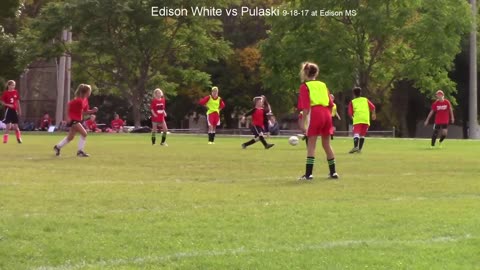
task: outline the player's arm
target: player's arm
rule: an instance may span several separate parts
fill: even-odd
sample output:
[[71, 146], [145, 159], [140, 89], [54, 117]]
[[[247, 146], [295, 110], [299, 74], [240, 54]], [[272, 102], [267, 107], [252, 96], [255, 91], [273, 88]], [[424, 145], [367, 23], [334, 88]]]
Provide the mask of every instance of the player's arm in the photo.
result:
[[252, 115], [255, 110], [255, 109], [256, 108], [252, 109], [246, 113], [242, 116], [241, 121], [243, 123], [245, 122], [245, 118]]
[[348, 114], [350, 118], [353, 118], [354, 111], [353, 110], [353, 105], [351, 101], [348, 106]]
[[454, 124], [455, 120], [453, 110], [453, 108], [449, 102], [450, 113], [451, 119], [451, 123]]
[[306, 132], [305, 128], [307, 124], [308, 119], [310, 111], [310, 108], [305, 108], [301, 111], [303, 112], [302, 123], [300, 129], [301, 127], [301, 129], [304, 133]]
[[428, 125], [429, 121], [432, 116], [434, 112], [435, 111], [431, 110], [430, 111], [424, 123], [424, 126], [427, 126]]
[[340, 120], [341, 120], [341, 118], [338, 112], [338, 108], [337, 107], [336, 115], [337, 119]]
[[199, 101], [199, 103], [200, 105], [205, 106], [208, 101], [210, 97], [211, 96], [207, 96], [203, 98]]
[[371, 118], [372, 120], [376, 120], [376, 108], [374, 104], [369, 100], [368, 101], [369, 110], [371, 111]]
[[225, 103], [224, 103], [223, 99], [221, 99], [220, 104], [219, 110], [221, 110], [225, 107]]

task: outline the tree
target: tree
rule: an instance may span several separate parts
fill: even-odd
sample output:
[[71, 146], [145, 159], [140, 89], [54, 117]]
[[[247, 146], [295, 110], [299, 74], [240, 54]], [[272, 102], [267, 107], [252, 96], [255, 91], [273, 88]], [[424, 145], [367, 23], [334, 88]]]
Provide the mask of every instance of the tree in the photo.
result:
[[[72, 55], [73, 61], [77, 63], [73, 71], [84, 77], [89, 77], [100, 90], [118, 93], [132, 104], [134, 124], [138, 127], [142, 118], [141, 111], [144, 96], [156, 87], [160, 87], [168, 94], [175, 94], [178, 89], [199, 85], [206, 86], [210, 85], [209, 76], [201, 70], [208, 61], [216, 61], [227, 56], [230, 52], [228, 45], [221, 37], [221, 23], [215, 19], [199, 16], [167, 17], [155, 17], [150, 15], [151, 6], [162, 6], [175, 7], [179, 5], [178, 1], [147, 0], [143, 1], [131, 0], [69, 0], [59, 3], [49, 3], [42, 12], [38, 19], [32, 21], [28, 28], [22, 31], [24, 58], [24, 62], [40, 57], [57, 57], [66, 51]], [[62, 43], [58, 38], [60, 31], [70, 26], [76, 38], [71, 46]], [[207, 5], [208, 1], [185, 1], [180, 4], [186, 8], [203, 4]], [[218, 2], [218, 6], [226, 5], [226, 2]]]
[[[283, 5], [282, 9], [335, 10], [356, 10], [357, 16], [334, 16], [330, 17], [314, 16], [292, 17], [285, 16], [271, 18], [269, 22], [272, 27], [269, 37], [262, 45], [266, 78], [264, 83], [267, 88], [274, 89], [282, 94], [295, 92], [299, 83], [298, 75], [299, 65], [302, 61], [309, 60], [317, 62], [320, 66], [321, 77], [327, 84], [332, 92], [337, 93], [358, 85], [377, 103], [381, 104], [382, 113], [378, 116], [385, 125], [399, 120], [391, 118], [395, 109], [390, 102], [391, 91], [396, 83], [406, 80], [411, 81], [414, 87], [425, 93], [432, 93], [438, 89], [443, 89], [449, 97], [455, 91], [455, 83], [447, 76], [452, 67], [455, 55], [461, 51], [461, 38], [469, 31], [470, 18], [468, 2], [448, 0], [421, 0], [403, 1], [399, 0], [347, 1], [323, 0], [324, 1], [304, 0], [291, 2]], [[400, 118], [407, 117], [405, 113]]]

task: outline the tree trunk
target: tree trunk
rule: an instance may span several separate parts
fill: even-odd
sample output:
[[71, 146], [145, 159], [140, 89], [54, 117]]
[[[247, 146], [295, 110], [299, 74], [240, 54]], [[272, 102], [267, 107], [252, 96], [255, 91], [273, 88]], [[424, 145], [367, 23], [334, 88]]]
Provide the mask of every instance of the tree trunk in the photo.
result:
[[142, 98], [137, 96], [136, 96], [131, 99], [132, 103], [132, 109], [134, 124], [135, 127], [137, 128], [141, 126], [141, 121], [142, 117], [141, 112]]

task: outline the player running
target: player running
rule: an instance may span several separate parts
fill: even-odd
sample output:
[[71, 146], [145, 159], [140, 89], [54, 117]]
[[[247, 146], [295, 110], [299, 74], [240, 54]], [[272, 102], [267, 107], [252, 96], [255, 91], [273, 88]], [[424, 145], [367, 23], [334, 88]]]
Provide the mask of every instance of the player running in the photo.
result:
[[71, 100], [68, 104], [68, 113], [69, 121], [66, 125], [70, 128], [68, 135], [53, 148], [57, 157], [60, 155], [61, 148], [62, 148], [67, 144], [74, 139], [76, 133], [80, 133], [80, 139], [79, 139], [77, 155], [79, 157], [89, 157], [89, 154], [85, 153], [84, 149], [86, 142], [87, 132], [81, 123], [82, 122], [83, 114], [89, 114], [96, 113], [98, 110], [97, 106], [91, 109], [89, 107], [88, 98], [91, 94], [91, 86], [87, 84], [80, 84], [75, 92], [75, 99]]
[[261, 97], [255, 97], [254, 100], [255, 107], [251, 110], [243, 115], [240, 122], [245, 122], [245, 117], [252, 115], [252, 123], [251, 130], [254, 138], [246, 142], [241, 145], [243, 149], [244, 149], [260, 140], [266, 150], [274, 146], [274, 144], [268, 144], [264, 137], [264, 119], [265, 115], [264, 108], [264, 99]]
[[348, 114], [353, 120], [354, 147], [348, 152], [351, 154], [356, 152], [360, 153], [363, 147], [368, 129], [370, 125], [370, 112], [371, 114], [371, 119], [376, 121], [375, 105], [366, 98], [361, 96], [361, 91], [362, 91], [360, 87], [354, 87], [352, 91], [354, 97], [349, 104], [348, 109]]

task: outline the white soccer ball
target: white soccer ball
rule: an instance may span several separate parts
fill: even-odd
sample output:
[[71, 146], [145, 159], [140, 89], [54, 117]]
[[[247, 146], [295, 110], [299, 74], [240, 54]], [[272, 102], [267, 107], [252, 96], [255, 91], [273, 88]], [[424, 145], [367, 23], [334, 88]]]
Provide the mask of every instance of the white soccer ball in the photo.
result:
[[289, 144], [293, 146], [296, 146], [298, 144], [299, 140], [297, 136], [291, 136], [288, 140]]

